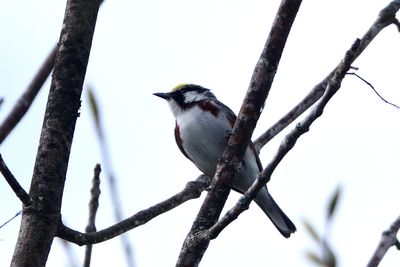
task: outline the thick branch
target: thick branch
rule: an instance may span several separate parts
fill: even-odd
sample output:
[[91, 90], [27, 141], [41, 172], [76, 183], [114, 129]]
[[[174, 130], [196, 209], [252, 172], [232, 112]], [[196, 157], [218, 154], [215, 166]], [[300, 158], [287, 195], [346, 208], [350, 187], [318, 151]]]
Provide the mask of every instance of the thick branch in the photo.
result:
[[29, 193], [35, 204], [40, 209], [24, 209], [18, 238], [12, 261], [11, 266], [45, 266], [52, 242], [57, 232], [61, 216], [60, 212], [66, 174], [71, 146], [77, 118], [79, 114], [81, 93], [92, 42], [100, 1], [96, 0], [68, 0], [66, 7], [64, 20], [60, 37], [58, 50], [55, 62], [53, 75], [47, 103], [31, 185]]
[[[321, 98], [327, 86], [328, 81], [332, 78], [336, 70], [340, 66], [336, 66], [334, 70], [329, 73], [321, 82], [317, 84], [303, 100], [272, 126], [263, 134], [254, 141], [254, 144], [257, 151], [260, 151], [262, 147], [296, 119]], [[355, 51], [355, 59], [360, 55], [371, 42], [379, 33], [383, 29], [388, 26], [397, 22], [395, 16], [400, 7], [400, 0], [393, 1], [379, 13], [377, 20], [372, 25], [361, 39], [360, 45], [357, 51]]]
[[164, 201], [157, 204], [145, 210], [143, 210], [124, 220], [112, 226], [94, 233], [82, 233], [71, 229], [61, 224], [57, 234], [57, 236], [61, 238], [79, 245], [93, 244], [102, 242], [108, 240], [139, 226], [144, 224], [161, 214], [162, 214], [174, 208], [191, 199], [198, 198], [205, 189], [209, 186], [211, 182], [210, 178], [204, 175], [201, 175], [194, 181], [187, 183], [184, 189], [180, 192]]
[[217, 167], [216, 173], [210, 190], [184, 242], [176, 266], [197, 266], [205, 252], [209, 243], [209, 239], [202, 238], [202, 231], [209, 229], [218, 219], [228, 196], [233, 176], [241, 166], [244, 154], [272, 84], [288, 35], [301, 3], [301, 0], [283, 0], [279, 8], [263, 51], [256, 65], [250, 85], [229, 139], [227, 147], [224, 152]]
[[234, 220], [244, 211], [248, 208], [251, 202], [259, 191], [269, 180], [276, 167], [286, 155], [294, 146], [300, 136], [307, 132], [314, 121], [321, 116], [326, 105], [331, 98], [338, 90], [344, 77], [349, 69], [354, 59], [355, 53], [359, 47], [360, 41], [358, 38], [356, 41], [347, 53], [339, 65], [332, 78], [328, 83], [327, 89], [321, 99], [309, 115], [292, 130], [285, 138], [282, 142], [276, 154], [272, 160], [260, 174], [259, 178], [255, 182], [239, 200], [236, 205], [225, 214], [206, 234], [208, 238], [216, 238], [221, 231]]
[[400, 228], [400, 217], [398, 217], [392, 224], [388, 230], [383, 232], [382, 235], [381, 239], [372, 257], [369, 262], [368, 261], [367, 267], [377, 267], [383, 258], [390, 247], [395, 246], [399, 249], [400, 249], [400, 243], [398, 239], [397, 238], [397, 234]]
[[1, 153], [0, 155], [0, 171], [16, 195], [21, 201], [26, 208], [32, 204], [33, 204], [32, 200], [28, 193], [24, 190], [17, 180], [8, 168], [2, 157]]

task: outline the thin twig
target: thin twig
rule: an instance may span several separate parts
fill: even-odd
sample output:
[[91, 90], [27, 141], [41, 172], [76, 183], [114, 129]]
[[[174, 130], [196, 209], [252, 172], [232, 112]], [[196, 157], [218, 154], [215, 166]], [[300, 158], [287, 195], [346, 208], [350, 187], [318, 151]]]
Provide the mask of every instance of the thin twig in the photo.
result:
[[12, 217], [2, 224], [0, 225], [0, 229], [6, 225], [13, 220], [13, 219], [22, 214], [22, 210], [19, 211]]
[[[311, 90], [305, 98], [280, 119], [264, 133], [254, 141], [254, 145], [257, 152], [259, 152], [262, 148], [267, 143], [284, 129], [320, 99], [326, 89], [328, 81], [331, 79], [337, 67], [329, 73], [326, 77]], [[389, 25], [399, 23], [395, 16], [400, 7], [400, 0], [395, 0], [379, 12], [378, 18], [371, 26], [361, 39], [361, 42], [359, 48], [355, 53], [355, 59], [359, 56], [378, 34]]]
[[29, 85], [26, 90], [21, 96], [11, 111], [7, 116], [0, 126], [0, 145], [20, 121], [27, 112], [32, 104], [38, 93], [47, 79], [51, 72], [54, 66], [54, 63], [57, 51], [57, 45], [51, 51]]
[[0, 155], [0, 171], [16, 195], [21, 201], [25, 207], [32, 206], [33, 202], [30, 196], [23, 188], [11, 172], [4, 161], [1, 154]]
[[194, 181], [188, 182], [182, 191], [167, 199], [147, 209], [143, 210], [124, 220], [112, 226], [94, 233], [83, 233], [74, 230], [62, 224], [60, 224], [57, 236], [71, 242], [80, 245], [93, 244], [105, 241], [120, 235], [130, 230], [146, 223], [156, 217], [174, 208], [191, 199], [198, 198], [201, 194], [211, 183], [211, 179], [205, 175], [201, 175]]
[[393, 103], [388, 101], [379, 94], [372, 84], [357, 74], [358, 73], [353, 72], [349, 72], [346, 74], [356, 76], [358, 78], [369, 86], [382, 101], [398, 109], [400, 109], [400, 106], [397, 105]]
[[399, 244], [400, 244], [398, 239], [397, 238], [397, 234], [400, 228], [400, 215], [392, 224], [388, 230], [383, 232], [381, 238], [381, 239], [373, 255], [369, 262], [368, 261], [367, 267], [377, 267], [383, 258], [390, 247], [394, 246], [398, 249], [400, 249]]
[[[95, 220], [99, 204], [99, 197], [101, 192], [100, 189], [100, 175], [101, 169], [100, 164], [96, 164], [94, 171], [94, 176], [92, 180], [91, 197], [89, 204], [89, 215], [88, 224], [86, 228], [86, 233], [92, 233], [96, 232]], [[83, 266], [85, 267], [89, 267], [90, 266], [92, 250], [92, 244], [87, 244], [86, 246]]]
[[338, 67], [332, 78], [328, 83], [327, 89], [323, 96], [315, 107], [303, 121], [297, 124], [295, 128], [284, 138], [275, 156], [267, 166], [260, 174], [259, 177], [248, 190], [239, 200], [234, 207], [229, 210], [218, 222], [205, 233], [206, 238], [215, 239], [223, 229], [238, 217], [241, 213], [247, 209], [258, 192], [269, 180], [276, 167], [286, 155], [294, 146], [300, 136], [307, 132], [314, 121], [321, 116], [326, 105], [332, 97], [339, 89], [342, 81], [350, 67], [354, 59], [355, 52], [359, 48], [360, 41], [358, 38], [354, 43], [341, 62]]
[[[98, 137], [101, 153], [102, 158], [103, 166], [106, 171], [106, 178], [109, 187], [115, 220], [117, 222], [122, 221], [124, 217], [123, 215], [122, 208], [118, 186], [118, 181], [116, 178], [111, 159], [111, 154], [109, 149], [105, 132], [103, 128], [103, 122], [98, 102], [91, 88], [87, 88], [91, 110], [95, 124], [95, 129]], [[135, 266], [133, 258], [133, 249], [128, 235], [123, 235], [119, 238], [121, 238], [122, 245], [124, 250], [127, 262], [127, 266], [131, 267]]]

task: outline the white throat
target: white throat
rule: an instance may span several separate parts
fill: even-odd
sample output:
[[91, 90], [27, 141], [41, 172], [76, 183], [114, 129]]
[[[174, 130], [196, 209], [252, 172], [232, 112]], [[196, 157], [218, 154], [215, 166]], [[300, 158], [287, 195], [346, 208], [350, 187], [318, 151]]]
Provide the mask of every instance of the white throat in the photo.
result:
[[168, 102], [169, 105], [174, 117], [176, 118], [181, 114], [182, 114], [184, 110], [177, 104], [177, 102], [172, 99], [169, 99]]

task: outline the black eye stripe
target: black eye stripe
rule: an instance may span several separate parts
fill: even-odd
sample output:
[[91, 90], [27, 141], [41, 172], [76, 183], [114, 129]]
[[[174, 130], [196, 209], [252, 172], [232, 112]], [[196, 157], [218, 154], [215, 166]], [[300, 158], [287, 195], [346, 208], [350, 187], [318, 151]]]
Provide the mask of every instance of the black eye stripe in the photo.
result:
[[[174, 91], [171, 92], [170, 95], [174, 100], [177, 104], [183, 107], [193, 102], [197, 102], [196, 97], [195, 99], [194, 95], [198, 94], [199, 95], [204, 95], [199, 98], [203, 99], [208, 98], [212, 99], [216, 97], [211, 93], [211, 91], [210, 90], [203, 87], [199, 85], [191, 84], [185, 84], [187, 85], [183, 85]], [[186, 96], [189, 92], [193, 92], [193, 96], [187, 97]]]
[[179, 105], [183, 105], [184, 103], [184, 98], [182, 90], [178, 91], [176, 91], [172, 93], [171, 92], [172, 97]]

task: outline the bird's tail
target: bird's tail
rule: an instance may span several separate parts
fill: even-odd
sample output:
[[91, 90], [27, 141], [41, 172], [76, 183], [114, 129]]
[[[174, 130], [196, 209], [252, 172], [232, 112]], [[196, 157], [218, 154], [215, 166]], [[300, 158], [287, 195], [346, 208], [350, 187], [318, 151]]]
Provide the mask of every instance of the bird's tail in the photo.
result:
[[288, 217], [280, 208], [269, 193], [266, 186], [260, 190], [255, 199], [255, 201], [264, 212], [270, 219], [275, 226], [280, 232], [283, 236], [287, 238], [297, 230], [294, 224]]

